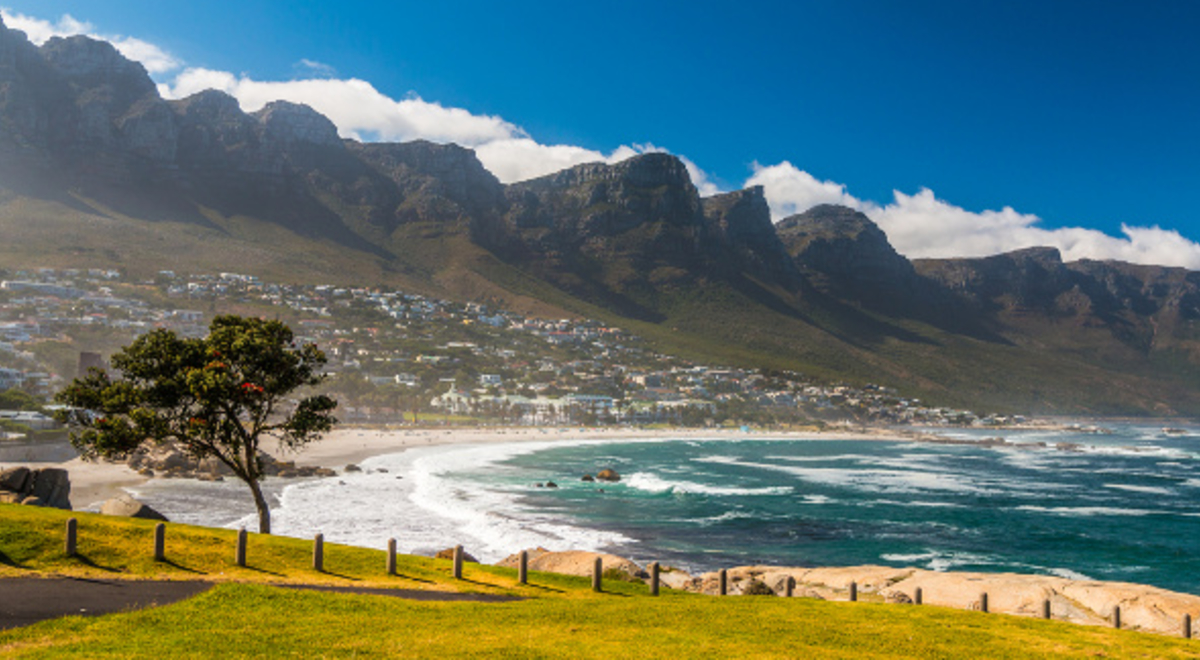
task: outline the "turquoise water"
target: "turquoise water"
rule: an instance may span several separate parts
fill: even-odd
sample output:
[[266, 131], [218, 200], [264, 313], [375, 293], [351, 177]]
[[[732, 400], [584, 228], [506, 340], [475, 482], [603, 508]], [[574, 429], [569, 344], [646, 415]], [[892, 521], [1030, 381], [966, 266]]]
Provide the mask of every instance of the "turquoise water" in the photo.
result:
[[[507, 457], [482, 469], [452, 475], [459, 480], [481, 481], [514, 497], [514, 510], [611, 535], [611, 551], [645, 561], [655, 560], [697, 571], [754, 563], [801, 566], [879, 564], [946, 570], [1010, 571], [1138, 582], [1200, 594], [1200, 434], [1168, 435], [1156, 427], [1126, 425], [1109, 436], [1061, 432], [954, 431], [963, 440], [1004, 435], [1015, 447], [993, 447], [905, 442], [753, 439], [586, 444], [546, 448]], [[579, 476], [607, 467], [615, 468], [624, 478], [617, 484], [584, 483]], [[556, 481], [557, 489], [536, 488], [535, 482]], [[1078, 443], [1079, 449], [1057, 449], [1057, 443]]]

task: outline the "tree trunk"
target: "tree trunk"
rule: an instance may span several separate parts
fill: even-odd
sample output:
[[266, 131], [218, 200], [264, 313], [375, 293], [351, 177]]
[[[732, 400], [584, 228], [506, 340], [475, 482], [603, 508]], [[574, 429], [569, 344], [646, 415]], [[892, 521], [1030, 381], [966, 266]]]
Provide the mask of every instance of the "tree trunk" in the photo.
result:
[[257, 480], [252, 480], [246, 479], [247, 483], [252, 491], [259, 518], [259, 532], [263, 534], [270, 534], [271, 530], [269, 507], [264, 497], [260, 486]]

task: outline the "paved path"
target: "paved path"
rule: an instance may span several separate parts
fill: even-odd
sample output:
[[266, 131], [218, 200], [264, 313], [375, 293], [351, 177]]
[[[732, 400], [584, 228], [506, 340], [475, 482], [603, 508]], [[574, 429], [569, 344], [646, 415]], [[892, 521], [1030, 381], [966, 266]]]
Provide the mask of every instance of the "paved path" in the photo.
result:
[[[94, 616], [173, 603], [198, 594], [212, 587], [214, 583], [193, 581], [105, 580], [76, 578], [0, 578], [0, 630], [28, 625], [44, 620], [70, 615]], [[275, 585], [289, 588], [332, 592], [388, 596], [423, 601], [452, 601], [505, 602], [521, 599], [511, 596], [397, 589], [342, 587], [315, 585]]]

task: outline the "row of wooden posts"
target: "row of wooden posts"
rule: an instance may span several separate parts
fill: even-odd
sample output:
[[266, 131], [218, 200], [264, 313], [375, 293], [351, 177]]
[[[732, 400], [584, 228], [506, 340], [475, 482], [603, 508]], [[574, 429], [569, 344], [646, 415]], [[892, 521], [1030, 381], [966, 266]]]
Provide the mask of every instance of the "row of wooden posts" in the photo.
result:
[[[66, 522], [65, 554], [69, 557], [77, 554], [77, 519], [71, 518]], [[313, 571], [324, 572], [324, 534], [317, 533], [314, 538], [312, 562]], [[165, 523], [159, 523], [155, 526], [154, 539], [154, 560], [160, 562], [165, 561]], [[243, 528], [238, 531], [235, 558], [238, 567], [246, 567], [247, 545], [247, 530]], [[393, 537], [387, 541], [386, 570], [388, 575], [396, 575], [397, 542]], [[458, 545], [453, 548], [452, 569], [454, 579], [462, 580], [464, 557], [463, 545]], [[658, 597], [660, 584], [660, 566], [656, 561], [649, 565], [650, 584], [650, 595]], [[601, 557], [596, 557], [592, 573], [592, 589], [596, 592], [602, 592], [603, 561]], [[518, 583], [528, 585], [528, 552], [523, 550], [519, 553], [518, 572]], [[718, 592], [720, 596], [728, 595], [727, 570], [721, 569], [718, 573]], [[1181, 625], [1181, 636], [1190, 639], [1192, 635], [1192, 616], [1184, 613]], [[793, 597], [796, 585], [794, 577], [788, 575], [785, 586], [785, 597]], [[1052, 616], [1050, 599], [1043, 599], [1041, 618], [1049, 620]], [[989, 595], [983, 591], [980, 595], [980, 612], [989, 613]], [[1115, 605], [1112, 618], [1112, 627], [1121, 629], [1121, 609]], [[858, 584], [852, 581], [849, 586], [849, 600], [855, 603], [858, 599]], [[923, 604], [923, 590], [918, 586], [914, 592], [912, 604], [919, 605]]]

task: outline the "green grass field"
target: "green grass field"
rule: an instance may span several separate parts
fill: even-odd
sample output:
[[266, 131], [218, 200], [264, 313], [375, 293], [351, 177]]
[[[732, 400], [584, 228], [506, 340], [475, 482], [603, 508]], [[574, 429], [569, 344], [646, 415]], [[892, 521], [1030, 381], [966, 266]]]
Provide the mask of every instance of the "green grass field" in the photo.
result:
[[[467, 564], [463, 580], [452, 579], [450, 561], [400, 555], [396, 577], [386, 576], [384, 552], [326, 544], [325, 573], [311, 570], [311, 541], [251, 535], [246, 569], [234, 565], [235, 532], [170, 524], [167, 529], [167, 563], [151, 560], [153, 522], [0, 504], [0, 577], [69, 575], [115, 579], [213, 580], [218, 586], [194, 598], [164, 607], [91, 618], [69, 617], [0, 633], [0, 656], [22, 658], [59, 657], [306, 657], [689, 658], [693, 657], [816, 658], [1200, 658], [1200, 641], [942, 608], [763, 597], [716, 597], [670, 592], [654, 599], [640, 583], [605, 581], [603, 593], [591, 592], [589, 579], [533, 572], [528, 585], [518, 585], [514, 570]], [[297, 591], [270, 586], [281, 582], [493, 593], [522, 596], [524, 600], [509, 603], [417, 602], [388, 597]], [[78, 557], [66, 558], [63, 548], [64, 521], [73, 516], [79, 520]]]

